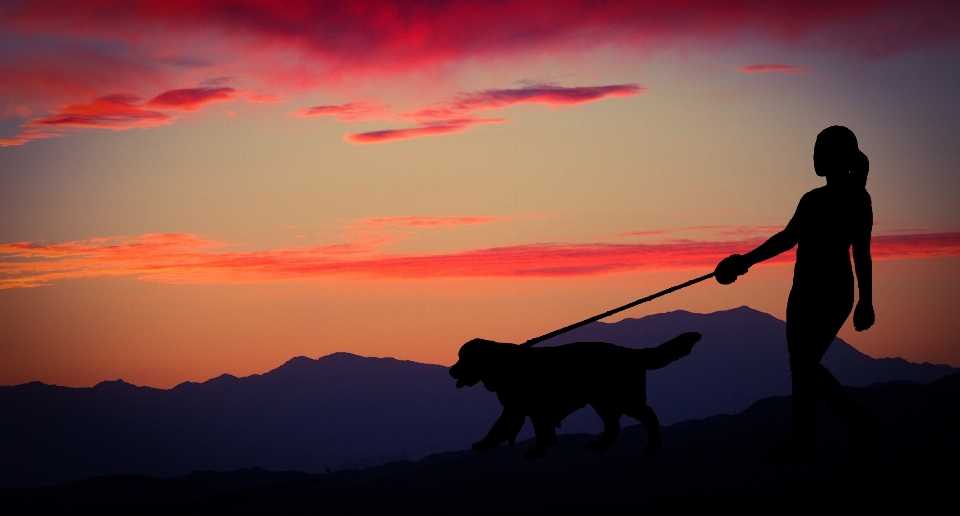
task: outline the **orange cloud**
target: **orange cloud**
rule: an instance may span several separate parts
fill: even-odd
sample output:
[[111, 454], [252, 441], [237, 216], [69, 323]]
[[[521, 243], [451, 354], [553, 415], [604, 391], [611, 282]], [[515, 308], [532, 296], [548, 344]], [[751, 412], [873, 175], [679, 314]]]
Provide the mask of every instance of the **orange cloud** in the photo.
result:
[[[649, 244], [621, 244], [599, 243], [573, 244], [544, 243], [436, 254], [370, 254], [371, 247], [364, 244], [286, 248], [249, 252], [227, 251], [228, 244], [184, 234], [152, 234], [130, 239], [106, 238], [56, 244], [13, 243], [0, 245], [0, 289], [39, 286], [66, 279], [106, 276], [133, 276], [142, 280], [193, 284], [244, 283], [334, 279], [411, 279], [461, 277], [523, 278], [528, 277], [576, 277], [647, 271], [687, 269], [709, 269], [729, 254], [745, 252], [762, 242], [761, 238], [730, 241], [677, 241]], [[909, 259], [952, 256], [960, 256], [960, 232], [881, 236], [873, 238], [872, 248], [874, 259]], [[764, 264], [788, 263], [793, 261], [792, 253], [785, 253]]]

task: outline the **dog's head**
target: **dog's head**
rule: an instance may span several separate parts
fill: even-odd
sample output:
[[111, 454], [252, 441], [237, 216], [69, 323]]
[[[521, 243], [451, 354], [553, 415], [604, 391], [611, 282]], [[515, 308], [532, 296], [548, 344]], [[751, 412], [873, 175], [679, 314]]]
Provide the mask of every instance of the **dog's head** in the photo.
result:
[[473, 339], [462, 346], [458, 355], [460, 359], [450, 368], [450, 375], [457, 380], [457, 389], [466, 386], [473, 386], [482, 380], [489, 391], [495, 390], [493, 383], [503, 369], [510, 357], [510, 351], [519, 347], [517, 345], [501, 343], [480, 339]]

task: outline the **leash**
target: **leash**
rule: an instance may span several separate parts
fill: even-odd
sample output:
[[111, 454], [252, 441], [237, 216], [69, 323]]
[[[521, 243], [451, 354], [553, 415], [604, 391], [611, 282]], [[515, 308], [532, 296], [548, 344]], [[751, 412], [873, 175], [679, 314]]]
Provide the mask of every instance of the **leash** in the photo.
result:
[[543, 341], [562, 334], [630, 308], [700, 282], [707, 279], [714, 277], [715, 273], [711, 273], [666, 289], [649, 296], [645, 297], [619, 307], [595, 316], [570, 325], [565, 327], [526, 341], [520, 346], [529, 347]]

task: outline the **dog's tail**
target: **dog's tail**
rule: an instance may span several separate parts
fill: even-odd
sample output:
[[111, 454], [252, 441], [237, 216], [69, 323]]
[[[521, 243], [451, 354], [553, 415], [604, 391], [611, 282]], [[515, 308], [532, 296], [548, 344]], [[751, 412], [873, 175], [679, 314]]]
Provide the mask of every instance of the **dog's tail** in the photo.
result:
[[688, 355], [691, 352], [693, 345], [701, 339], [702, 335], [696, 332], [686, 332], [654, 348], [650, 348], [638, 350], [644, 352], [643, 363], [647, 370], [659, 369], [675, 361]]

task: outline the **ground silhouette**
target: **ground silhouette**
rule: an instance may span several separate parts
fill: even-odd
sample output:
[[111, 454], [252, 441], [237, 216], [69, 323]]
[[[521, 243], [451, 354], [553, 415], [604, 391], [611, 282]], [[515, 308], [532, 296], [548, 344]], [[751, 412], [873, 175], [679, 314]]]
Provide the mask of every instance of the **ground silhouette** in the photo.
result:
[[[172, 389], [155, 389], [112, 380], [89, 388], [68, 388], [37, 383], [0, 388], [0, 487], [24, 487], [56, 484], [97, 475], [140, 474], [156, 477], [177, 477], [195, 470], [231, 471], [257, 466], [276, 471], [295, 470], [318, 473], [327, 469], [361, 468], [403, 458], [418, 460], [433, 453], [464, 448], [484, 435], [502, 410], [495, 396], [481, 388], [456, 390], [445, 366], [339, 353], [319, 358], [298, 357], [270, 372], [241, 378], [222, 376], [200, 383], [187, 383]], [[743, 307], [709, 314], [677, 311], [611, 323], [595, 323], [542, 343], [536, 347], [579, 341], [603, 341], [633, 348], [653, 347], [691, 328], [704, 335], [689, 355], [665, 368], [647, 372], [648, 401], [663, 425], [725, 413], [739, 413], [761, 398], [790, 393], [784, 322], [770, 315]], [[829, 349], [823, 361], [844, 385], [857, 387], [903, 378], [926, 384], [958, 370], [947, 365], [915, 364], [900, 358], [870, 358], [839, 339]], [[603, 426], [589, 406], [567, 417], [558, 433], [599, 433]], [[534, 436], [528, 424], [519, 434], [521, 441]]]
[[520, 457], [528, 442], [480, 454], [467, 450], [433, 455], [416, 462], [398, 462], [362, 470], [344, 470], [325, 475], [257, 470], [218, 473], [204, 472], [168, 479], [128, 476], [100, 477], [53, 487], [0, 490], [0, 505], [6, 514], [194, 514], [471, 515], [502, 514], [529, 515], [583, 514], [784, 513], [934, 513], [952, 505], [960, 478], [960, 373], [926, 385], [900, 381], [847, 390], [858, 403], [875, 409], [876, 427], [874, 451], [861, 464], [851, 460], [845, 428], [832, 417], [819, 417], [814, 432], [818, 445], [808, 465], [761, 465], [758, 454], [789, 435], [790, 397], [765, 398], [739, 414], [683, 422], [663, 428], [664, 448], [658, 456], [642, 454], [643, 430], [639, 425], [624, 428], [620, 437], [605, 454], [583, 453], [583, 446], [597, 437], [585, 434], [559, 435], [557, 445], [542, 460], [526, 461]]

